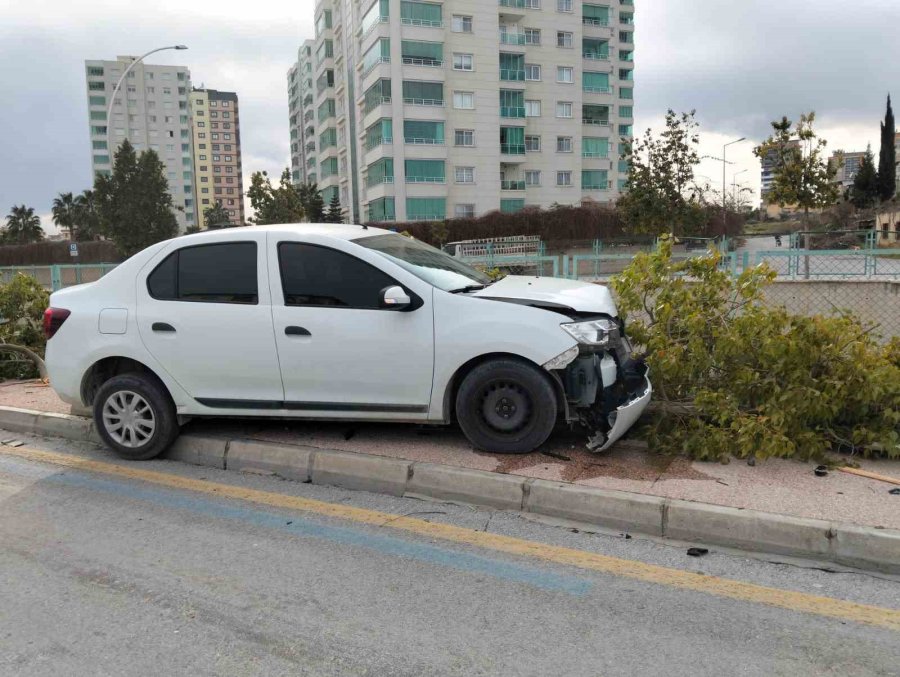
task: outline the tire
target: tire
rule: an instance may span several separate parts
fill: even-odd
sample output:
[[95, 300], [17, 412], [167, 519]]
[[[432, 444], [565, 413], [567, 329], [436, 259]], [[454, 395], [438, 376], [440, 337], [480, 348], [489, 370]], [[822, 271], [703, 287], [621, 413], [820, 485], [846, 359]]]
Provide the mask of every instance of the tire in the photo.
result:
[[545, 442], [553, 431], [557, 418], [557, 396], [549, 377], [533, 366], [513, 359], [495, 359], [477, 366], [463, 379], [456, 396], [456, 417], [465, 435], [476, 448], [492, 453], [519, 454], [529, 453]]
[[[160, 382], [154, 377], [139, 373], [129, 373], [116, 376], [103, 383], [94, 397], [93, 412], [95, 426], [104, 443], [119, 457], [129, 460], [148, 460], [156, 457], [169, 448], [179, 434], [179, 428], [174, 403]], [[126, 420], [123, 426], [123, 413]]]

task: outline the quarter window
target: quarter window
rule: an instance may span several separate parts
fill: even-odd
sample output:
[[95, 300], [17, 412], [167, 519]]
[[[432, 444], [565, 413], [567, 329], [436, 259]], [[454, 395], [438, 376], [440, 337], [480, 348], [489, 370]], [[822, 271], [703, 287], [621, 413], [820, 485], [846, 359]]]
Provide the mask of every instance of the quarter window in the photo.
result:
[[285, 306], [318, 306], [363, 309], [381, 309], [381, 291], [387, 287], [397, 285], [396, 281], [375, 267], [351, 255], [328, 248], [300, 243], [285, 242], [279, 245], [279, 258]]
[[181, 248], [169, 255], [148, 277], [147, 284], [150, 295], [157, 300], [248, 304], [258, 304], [257, 255], [257, 244], [252, 242], [239, 242]]

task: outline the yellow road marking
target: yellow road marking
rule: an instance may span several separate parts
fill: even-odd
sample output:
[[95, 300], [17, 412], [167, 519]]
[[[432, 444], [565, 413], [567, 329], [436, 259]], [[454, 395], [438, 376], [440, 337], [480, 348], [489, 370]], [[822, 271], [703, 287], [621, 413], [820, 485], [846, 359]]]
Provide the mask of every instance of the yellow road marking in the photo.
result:
[[900, 611], [798, 592], [773, 588], [567, 548], [371, 510], [310, 499], [201, 480], [142, 469], [135, 465], [120, 465], [24, 447], [1, 447], [0, 453], [63, 467], [138, 480], [161, 486], [252, 502], [257, 504], [312, 513], [370, 525], [385, 527], [422, 536], [565, 565], [671, 587], [695, 591], [741, 601], [749, 602], [900, 631]]

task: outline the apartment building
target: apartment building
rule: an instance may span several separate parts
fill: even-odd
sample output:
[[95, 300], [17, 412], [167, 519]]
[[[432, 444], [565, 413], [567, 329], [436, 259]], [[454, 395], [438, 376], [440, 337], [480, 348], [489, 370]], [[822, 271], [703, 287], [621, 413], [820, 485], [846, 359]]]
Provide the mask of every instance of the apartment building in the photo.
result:
[[198, 207], [198, 224], [201, 230], [207, 227], [204, 211], [219, 202], [227, 211], [232, 225], [238, 226], [244, 224], [244, 212], [239, 105], [237, 93], [200, 88], [191, 90], [190, 105], [193, 123], [193, 149], [196, 166], [196, 203]]
[[311, 39], [305, 41], [298, 51], [297, 61], [288, 72], [289, 116], [289, 124], [291, 144], [291, 172], [293, 185], [317, 182], [317, 174], [315, 114], [315, 96], [313, 86], [313, 51], [316, 42]]
[[181, 232], [197, 225], [198, 215], [194, 189], [194, 162], [192, 150], [189, 97], [191, 90], [190, 72], [186, 67], [153, 65], [140, 62], [129, 71], [117, 94], [112, 106], [111, 120], [107, 120], [107, 112], [114, 89], [121, 76], [138, 57], [120, 55], [114, 60], [86, 60], [85, 67], [93, 172], [110, 174], [116, 149], [127, 138], [138, 151], [153, 149], [163, 162], [174, 205], [178, 208], [175, 213]]
[[350, 220], [399, 221], [473, 216], [496, 210], [511, 212], [530, 206], [614, 201], [622, 188], [628, 168], [620, 159], [623, 137], [632, 137], [634, 80], [634, 4], [629, 0], [593, 4], [562, 0], [498, 0], [497, 4], [463, 0], [445, 4], [412, 0], [377, 0], [359, 5], [351, 0], [318, 0], [315, 16], [316, 35], [310, 46], [314, 113], [302, 103], [290, 110], [309, 117], [302, 130], [303, 144], [315, 142], [316, 156], [312, 163], [326, 203], [337, 194]]
[[852, 187], [855, 178], [866, 155], [866, 151], [853, 152], [835, 151], [828, 160], [830, 164], [837, 167], [837, 173], [833, 182], [840, 184], [842, 192]]

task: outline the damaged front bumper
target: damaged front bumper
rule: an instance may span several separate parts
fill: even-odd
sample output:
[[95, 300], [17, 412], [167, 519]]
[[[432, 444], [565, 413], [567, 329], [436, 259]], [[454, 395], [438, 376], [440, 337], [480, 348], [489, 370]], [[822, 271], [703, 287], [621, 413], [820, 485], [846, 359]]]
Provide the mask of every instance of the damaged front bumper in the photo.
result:
[[633, 358], [631, 345], [627, 338], [616, 336], [614, 343], [604, 350], [597, 350], [582, 346], [578, 356], [559, 372], [566, 396], [566, 418], [571, 423], [579, 423], [590, 431], [587, 446], [589, 450], [597, 452], [606, 450], [622, 437], [639, 418], [651, 400], [652, 387], [644, 360]]

